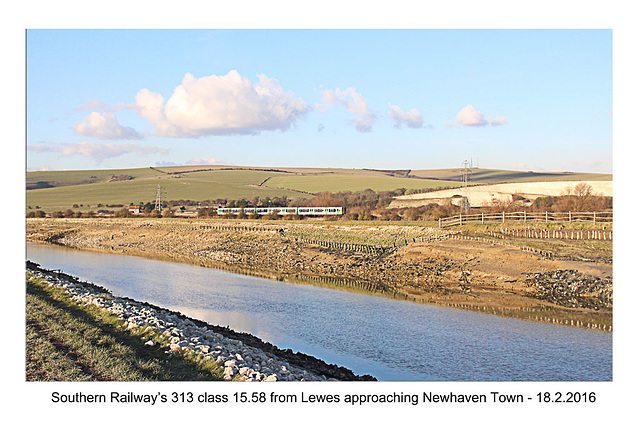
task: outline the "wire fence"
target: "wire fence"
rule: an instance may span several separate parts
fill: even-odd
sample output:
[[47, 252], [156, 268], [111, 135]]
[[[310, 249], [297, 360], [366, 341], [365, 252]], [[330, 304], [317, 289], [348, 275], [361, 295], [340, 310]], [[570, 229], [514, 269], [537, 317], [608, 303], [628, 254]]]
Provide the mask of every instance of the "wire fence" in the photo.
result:
[[531, 222], [594, 222], [592, 223], [602, 222], [609, 223], [613, 221], [613, 212], [526, 212], [513, 212], [483, 213], [452, 216], [439, 219], [439, 227], [443, 228], [470, 223], [502, 223], [514, 221]]

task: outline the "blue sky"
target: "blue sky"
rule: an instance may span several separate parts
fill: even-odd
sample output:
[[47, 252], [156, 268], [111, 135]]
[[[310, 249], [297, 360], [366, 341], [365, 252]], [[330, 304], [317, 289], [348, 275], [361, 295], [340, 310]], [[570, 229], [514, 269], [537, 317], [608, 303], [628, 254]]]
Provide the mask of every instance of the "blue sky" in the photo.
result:
[[470, 158], [481, 167], [546, 171], [612, 172], [612, 30], [28, 30], [27, 35], [27, 170], [103, 169], [193, 164], [409, 169], [456, 168]]

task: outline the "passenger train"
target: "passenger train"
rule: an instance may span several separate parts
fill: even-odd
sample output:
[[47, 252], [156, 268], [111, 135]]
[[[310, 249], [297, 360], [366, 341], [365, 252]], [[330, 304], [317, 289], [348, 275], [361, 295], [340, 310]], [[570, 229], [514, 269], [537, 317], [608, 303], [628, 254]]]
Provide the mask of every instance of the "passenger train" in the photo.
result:
[[262, 215], [266, 215], [274, 213], [281, 215], [322, 216], [327, 215], [343, 215], [343, 207], [247, 207], [243, 208], [217, 208], [217, 215], [233, 214], [236, 215], [243, 211], [247, 215], [255, 214]]

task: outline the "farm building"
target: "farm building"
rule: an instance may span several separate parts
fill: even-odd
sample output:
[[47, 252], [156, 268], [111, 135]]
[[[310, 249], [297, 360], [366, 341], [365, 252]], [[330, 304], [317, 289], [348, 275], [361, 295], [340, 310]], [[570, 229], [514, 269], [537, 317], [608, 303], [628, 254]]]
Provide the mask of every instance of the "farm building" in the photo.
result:
[[139, 205], [131, 205], [128, 207], [128, 211], [130, 214], [134, 214], [137, 215], [141, 213], [142, 207]]

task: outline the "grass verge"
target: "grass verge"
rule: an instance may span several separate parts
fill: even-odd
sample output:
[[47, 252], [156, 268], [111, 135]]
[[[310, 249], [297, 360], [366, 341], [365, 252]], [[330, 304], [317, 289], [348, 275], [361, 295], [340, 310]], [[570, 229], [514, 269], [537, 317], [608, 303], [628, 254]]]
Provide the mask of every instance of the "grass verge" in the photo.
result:
[[[152, 330], [128, 330], [117, 316], [95, 307], [76, 303], [62, 290], [49, 286], [39, 279], [27, 274], [26, 289], [26, 381], [213, 381], [222, 379], [222, 368], [212, 360], [199, 359], [189, 353], [172, 353], [161, 335]], [[144, 344], [150, 340], [154, 342], [153, 346]]]

